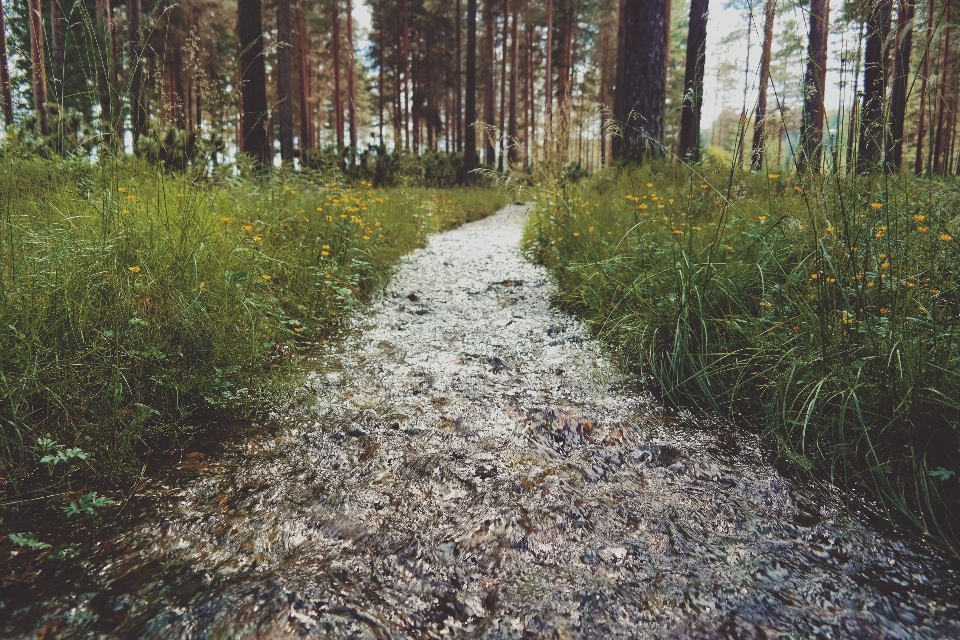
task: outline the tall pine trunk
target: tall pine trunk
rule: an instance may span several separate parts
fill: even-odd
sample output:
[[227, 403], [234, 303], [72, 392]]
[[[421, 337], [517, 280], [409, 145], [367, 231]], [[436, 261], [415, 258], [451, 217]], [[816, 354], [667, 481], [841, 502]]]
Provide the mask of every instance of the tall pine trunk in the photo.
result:
[[142, 22], [141, 0], [126, 0], [128, 35], [128, 43], [130, 55], [130, 92], [129, 97], [133, 144], [135, 151], [140, 136], [146, 135], [148, 128], [148, 118], [147, 101], [144, 95], [144, 68], [145, 64], [141, 30]]
[[751, 158], [751, 165], [753, 170], [758, 171], [762, 168], [764, 159], [765, 129], [765, 122], [767, 110], [767, 88], [769, 81], [774, 21], [775, 17], [775, 0], [766, 0], [765, 7], [764, 34], [761, 58], [759, 91], [754, 129], [754, 135]]
[[824, 119], [824, 89], [826, 66], [826, 54], [829, 6], [827, 0], [811, 0], [809, 11], [809, 36], [807, 62], [804, 80], [804, 101], [800, 133], [800, 146], [797, 162], [798, 171], [819, 170], [822, 152], [822, 138]]
[[622, 136], [613, 139], [613, 157], [617, 160], [640, 163], [648, 156], [657, 157], [662, 155], [664, 127], [665, 91], [664, 73], [666, 36], [669, 25], [666, 21], [666, 0], [624, 0], [620, 15], [623, 38], [618, 38], [618, 55], [617, 84], [615, 90], [615, 116], [622, 127]]
[[291, 13], [290, 0], [277, 0], [277, 65], [279, 133], [280, 153], [282, 161], [291, 163], [294, 157], [293, 130], [292, 44]]
[[869, 6], [867, 42], [865, 52], [863, 99], [860, 114], [860, 123], [857, 170], [860, 174], [870, 172], [882, 159], [882, 150], [884, 139], [884, 116], [883, 109], [886, 90], [886, 38], [889, 30], [890, 14], [890, 0], [873, 0]]
[[467, 0], [467, 39], [465, 83], [466, 87], [465, 104], [465, 123], [464, 132], [465, 136], [464, 153], [464, 181], [468, 184], [473, 182], [474, 176], [471, 172], [477, 168], [478, 159], [476, 149], [476, 74], [476, 37], [477, 27], [476, 22], [477, 0]]
[[378, 99], [378, 123], [379, 143], [382, 149], [385, 145], [384, 134], [385, 92], [385, 52], [384, 29], [384, 21], [383, 0], [378, 0]]
[[688, 38], [686, 52], [686, 62], [679, 142], [679, 154], [681, 158], [690, 162], [700, 162], [700, 129], [703, 94], [707, 16], [710, 0], [691, 0], [690, 9]]
[[263, 30], [260, 0], [238, 0], [238, 28], [240, 55], [241, 98], [242, 102], [240, 151], [250, 155], [264, 167], [270, 160], [267, 133], [265, 126], [267, 117], [266, 76], [263, 48]]
[[942, 48], [940, 56], [940, 70], [938, 74], [938, 114], [934, 139], [933, 163], [933, 172], [937, 174], [945, 173], [943, 158], [946, 144], [946, 122], [949, 118], [949, 105], [953, 92], [950, 82], [952, 71], [951, 31], [952, 7], [952, 2], [947, 2], [945, 24], [942, 39]]
[[[299, 98], [299, 125], [299, 146], [301, 151], [311, 149], [313, 145], [311, 126], [310, 83], [309, 65], [307, 53], [307, 47], [308, 37], [304, 15], [304, 0], [300, 0], [296, 9], [297, 35], [298, 70]], [[301, 154], [301, 160], [305, 159]]]
[[12, 94], [12, 90], [9, 72], [9, 65], [6, 38], [6, 30], [5, 21], [3, 13], [3, 2], [0, 0], [0, 103], [2, 103], [2, 110], [5, 127], [9, 128], [13, 123]]
[[910, 73], [910, 57], [912, 46], [913, 22], [915, 11], [915, 0], [899, 0], [898, 9], [897, 29], [890, 113], [890, 136], [886, 146], [888, 167], [898, 171], [902, 164], [903, 139], [907, 92], [907, 85]]
[[[566, 161], [570, 138], [570, 119], [572, 106], [571, 101], [572, 89], [571, 84], [572, 76], [573, 44], [575, 25], [575, 0], [561, 0], [558, 27], [559, 58], [557, 68], [557, 112], [559, 116], [559, 131], [555, 133], [556, 141], [556, 148], [562, 161]], [[663, 67], [661, 63], [661, 76], [663, 72]], [[665, 5], [664, 0], [657, 0]]]
[[516, 163], [518, 158], [518, 124], [517, 120], [519, 56], [518, 21], [518, 12], [515, 6], [512, 17], [510, 67], [510, 98], [508, 132], [508, 165]]
[[346, 9], [347, 53], [347, 67], [348, 101], [349, 135], [350, 147], [355, 153], [358, 142], [356, 115], [355, 64], [353, 33], [352, 0], [347, 0]]
[[917, 140], [914, 167], [914, 171], [918, 176], [923, 170], [923, 151], [926, 134], [926, 116], [930, 52], [930, 42], [933, 37], [933, 31], [935, 8], [935, 0], [928, 0], [927, 9], [927, 19], [926, 36], [928, 40], [924, 53], [921, 75], [920, 102], [918, 120]]
[[544, 82], [545, 104], [545, 122], [543, 150], [544, 159], [551, 158], [550, 149], [552, 144], [553, 130], [553, 14], [553, 0], [547, 0], [546, 11], [546, 41]]
[[411, 63], [409, 59], [409, 23], [408, 0], [401, 0], [400, 50], [400, 60], [402, 76], [401, 92], [402, 96], [402, 126], [405, 149], [410, 149], [410, 118], [411, 114], [410, 103], [411, 84], [408, 74]]
[[50, 0], [50, 17], [51, 27], [50, 31], [51, 39], [51, 53], [53, 69], [52, 77], [51, 81], [57, 89], [55, 92], [57, 101], [62, 94], [62, 87], [64, 68], [64, 48], [65, 44], [64, 25], [64, 19], [60, 0]]
[[333, 102], [335, 134], [338, 153], [342, 153], [344, 146], [344, 127], [343, 106], [341, 88], [341, 64], [340, 21], [339, 0], [334, 0], [331, 4], [331, 16], [332, 30], [331, 37], [332, 59], [334, 78], [334, 93]]
[[[494, 75], [495, 53], [495, 19], [496, 15], [493, 4], [497, 0], [484, 0], [484, 43], [485, 47], [484, 82], [484, 122], [487, 127], [496, 127], [496, 108]], [[488, 131], [484, 131], [483, 137], [484, 145], [484, 164], [493, 165], [496, 160], [496, 151], [493, 145], [491, 137]]]
[[455, 43], [455, 107], [453, 111], [454, 119], [454, 145], [457, 152], [463, 151], [463, 101], [462, 78], [463, 71], [462, 66], [462, 7], [461, 0], [456, 0], [456, 7], [455, 30], [456, 34]]
[[500, 99], [498, 136], [500, 143], [499, 147], [498, 166], [498, 170], [503, 172], [505, 163], [506, 125], [506, 91], [507, 65], [509, 34], [509, 24], [510, 0], [504, 0], [503, 11], [503, 24], [501, 48]]
[[42, 6], [40, 0], [29, 0], [28, 6], [29, 14], [29, 24], [31, 51], [31, 60], [34, 106], [40, 126], [42, 135], [49, 135], [50, 131], [47, 104], [46, 74], [44, 48], [44, 33], [42, 17]]

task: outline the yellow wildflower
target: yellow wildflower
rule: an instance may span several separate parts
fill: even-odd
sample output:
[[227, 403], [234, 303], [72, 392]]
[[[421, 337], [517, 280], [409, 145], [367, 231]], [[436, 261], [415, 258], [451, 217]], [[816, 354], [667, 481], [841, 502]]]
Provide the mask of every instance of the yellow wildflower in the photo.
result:
[[252, 225], [244, 225], [243, 228], [244, 231], [248, 232], [252, 231], [253, 227]]
[[574, 237], [579, 237], [580, 233], [579, 232], [575, 232], [573, 233]]
[[136, 196], [132, 194], [128, 194], [126, 197], [126, 200], [130, 201], [135, 200]]
[[914, 216], [914, 220], [918, 222], [920, 222], [924, 221], [926, 216], [921, 214], [918, 214]]
[[325, 257], [329, 256], [329, 252], [326, 250], [322, 250], [321, 252], [321, 256]]
[[929, 227], [921, 226], [919, 227], [917, 227], [917, 229], [920, 233], [924, 233], [928, 231]]
[[129, 214], [130, 212], [130, 210], [128, 209], [123, 209], [122, 212], [124, 214]]
[[221, 222], [226, 223], [227, 223], [231, 221], [231, 218], [229, 217], [221, 217]]
[[650, 188], [652, 188], [654, 186], [653, 183], [647, 183], [647, 187]]
[[124, 193], [128, 190], [124, 187], [118, 187], [117, 190], [120, 193]]
[[759, 215], [759, 220], [762, 224], [767, 218], [767, 216], [763, 215], [762, 215], [760, 217]]
[[768, 175], [768, 179], [775, 180], [779, 178], [779, 174], [775, 173], [769, 173]]
[[883, 207], [882, 203], [875, 202], [870, 204], [870, 207], [875, 210], [879, 210]]
[[953, 238], [949, 235], [951, 234], [944, 233], [940, 236], [943, 241], [949, 241]]
[[259, 242], [262, 241], [263, 238], [260, 236], [254, 236], [253, 239], [255, 242]]
[[592, 226], [588, 228], [588, 232], [591, 233], [595, 232], [594, 231], [594, 227]]
[[263, 280], [268, 281], [272, 279], [272, 275], [266, 274], [265, 274], [261, 276]]
[[831, 233], [834, 232], [835, 228], [834, 226], [828, 226], [826, 229], [826, 231]]
[[141, 267], [137, 266], [132, 266], [128, 269], [133, 273], [138, 273], [141, 271]]
[[362, 237], [364, 241], [369, 241], [370, 239], [370, 237], [366, 235], [362, 236]]
[[819, 274], [817, 273], [812, 273], [810, 277], [811, 277], [811, 279], [815, 280], [819, 278]]

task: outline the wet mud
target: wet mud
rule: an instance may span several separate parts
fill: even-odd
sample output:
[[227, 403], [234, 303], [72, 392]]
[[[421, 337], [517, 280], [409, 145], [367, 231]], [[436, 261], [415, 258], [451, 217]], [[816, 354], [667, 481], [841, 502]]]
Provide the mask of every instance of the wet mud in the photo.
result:
[[431, 239], [428, 247], [405, 259], [383, 297], [361, 316], [346, 343], [324, 356], [306, 382], [311, 401], [290, 415], [277, 416], [272, 430], [233, 440], [218, 453], [193, 452], [178, 465], [184, 481], [154, 487], [137, 498], [138, 522], [121, 536], [95, 544], [79, 561], [4, 593], [0, 630], [8, 637], [193, 638], [269, 638], [294, 637], [409, 638], [460, 637], [509, 638], [707, 637], [960, 638], [960, 600], [956, 568], [935, 553], [859, 521], [816, 492], [791, 485], [754, 451], [733, 446], [722, 429], [686, 426], [624, 377], [574, 320], [550, 307], [552, 286], [545, 270], [525, 260], [519, 250], [524, 210], [517, 206]]

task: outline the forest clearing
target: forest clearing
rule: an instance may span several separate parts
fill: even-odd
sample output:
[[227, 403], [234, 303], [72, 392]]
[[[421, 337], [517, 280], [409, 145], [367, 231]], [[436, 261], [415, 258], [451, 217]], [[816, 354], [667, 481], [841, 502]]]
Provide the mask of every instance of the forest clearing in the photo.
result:
[[959, 635], [960, 363], [958, 76], [953, 1], [871, 0], [847, 4], [686, 0], [365, 0], [160, 0], [4, 0], [0, 6], [0, 461], [0, 544], [6, 561], [0, 588], [0, 637], [89, 637], [954, 637]]

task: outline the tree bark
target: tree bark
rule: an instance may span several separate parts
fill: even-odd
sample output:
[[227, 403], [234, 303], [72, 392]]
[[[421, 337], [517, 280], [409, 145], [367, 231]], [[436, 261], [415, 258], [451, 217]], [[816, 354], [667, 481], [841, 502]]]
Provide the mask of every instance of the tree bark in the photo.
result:
[[506, 121], [506, 91], [508, 46], [509, 40], [509, 30], [510, 0], [504, 0], [503, 9], [503, 24], [501, 48], [502, 54], [500, 80], [500, 96], [499, 119], [498, 135], [500, 143], [499, 147], [498, 166], [498, 171], [503, 172], [505, 167]]
[[890, 114], [890, 132], [886, 147], [888, 156], [887, 161], [889, 169], [898, 171], [902, 164], [903, 137], [907, 92], [907, 85], [910, 73], [910, 57], [912, 46], [913, 22], [915, 11], [915, 0], [899, 0], [895, 51]]
[[0, 0], [0, 104], [1, 102], [5, 128], [9, 128], [13, 123], [12, 94], [12, 90], [9, 72], [9, 67], [8, 54], [6, 42], [6, 30], [5, 21], [3, 13], [3, 2]]
[[41, 133], [46, 136], [50, 133], [47, 103], [46, 74], [44, 48], [44, 34], [42, 16], [42, 6], [40, 0], [29, 0], [28, 8], [29, 12], [29, 26], [31, 46], [31, 59], [34, 106], [40, 125]]
[[304, 15], [303, 4], [305, 0], [300, 0], [296, 9], [297, 32], [298, 74], [300, 101], [299, 117], [300, 121], [299, 144], [301, 151], [313, 148], [311, 131], [310, 82], [309, 65], [307, 53], [307, 47], [308, 37]]
[[[495, 58], [495, 12], [492, 4], [497, 0], [484, 0], [484, 31], [486, 64], [484, 64], [484, 123], [489, 127], [494, 127], [496, 123], [494, 70]], [[496, 152], [488, 131], [484, 131], [483, 137], [484, 143], [484, 164], [493, 165], [496, 160]]]
[[[558, 27], [559, 61], [557, 68], [557, 110], [560, 122], [559, 131], [555, 134], [557, 151], [560, 155], [561, 160], [567, 161], [566, 152], [569, 145], [570, 134], [571, 84], [572, 58], [575, 16], [574, 0], [560, 0], [560, 11]], [[662, 4], [666, 0], [654, 0]], [[661, 64], [661, 76], [663, 71], [663, 65]]]
[[825, 113], [823, 100], [826, 66], [826, 49], [828, 30], [829, 3], [825, 0], [811, 0], [810, 8], [807, 64], [804, 79], [804, 101], [800, 132], [800, 145], [797, 161], [797, 168], [800, 173], [810, 169], [815, 171], [819, 170], [822, 152], [822, 136]]
[[665, 33], [669, 27], [665, 20], [666, 0], [623, 0], [621, 15], [622, 38], [618, 38], [618, 80], [615, 90], [615, 116], [623, 128], [622, 135], [613, 140], [613, 158], [622, 161], [640, 163], [648, 156], [657, 157], [662, 155], [664, 127], [665, 87], [663, 74]]
[[516, 163], [518, 159], [518, 126], [517, 117], [518, 93], [519, 51], [518, 26], [518, 12], [515, 6], [512, 17], [510, 57], [510, 94], [507, 149], [508, 166]]
[[[925, 50], [921, 74], [920, 104], [919, 109], [917, 139], [914, 171], [918, 176], [923, 170], [923, 149], [926, 136], [926, 104], [928, 84], [930, 49], [929, 45]], [[927, 6], [927, 20], [926, 37], [932, 41], [935, 9], [935, 0], [929, 0]]]
[[765, 7], [764, 36], [762, 47], [760, 74], [759, 91], [754, 129], [754, 135], [751, 158], [751, 166], [754, 171], [758, 171], [762, 168], [764, 159], [765, 129], [765, 121], [767, 110], [767, 86], [769, 82], [772, 43], [775, 14], [775, 0], [766, 0]]
[[409, 25], [408, 0], [401, 0], [400, 54], [402, 78], [401, 92], [403, 101], [402, 108], [402, 125], [405, 149], [410, 149], [410, 129], [409, 125], [411, 113], [410, 102], [411, 84], [408, 77], [408, 71], [410, 67], [409, 52]]
[[551, 156], [549, 150], [552, 144], [553, 130], [553, 88], [552, 84], [553, 74], [553, 0], [547, 0], [546, 11], [546, 40], [544, 84], [545, 88], [545, 122], [543, 152], [545, 160]]
[[64, 69], [64, 24], [62, 8], [61, 9], [60, 0], [50, 0], [51, 44], [51, 52], [53, 68], [53, 81], [55, 85], [59, 84], [57, 94], [62, 95], [62, 84]]
[[477, 28], [476, 24], [477, 0], [467, 0], [467, 30], [465, 111], [464, 182], [471, 184], [474, 180], [474, 176], [471, 172], [477, 168], [478, 159], [476, 151], [476, 36]]
[[334, 78], [334, 97], [333, 101], [335, 134], [338, 153], [342, 153], [344, 146], [344, 121], [342, 95], [341, 90], [340, 21], [339, 0], [334, 0], [331, 4], [331, 14], [332, 32], [331, 37], [332, 59]]
[[[679, 137], [679, 154], [681, 159], [695, 163], [700, 161], [700, 128], [703, 93], [707, 16], [710, 0], [691, 0], [690, 9], [683, 99], [681, 114], [681, 125]], [[768, 0], [769, 5], [774, 0]], [[764, 95], [762, 88], [760, 95]], [[761, 69], [761, 78], [764, 73]]]
[[293, 133], [293, 99], [292, 76], [292, 37], [290, 0], [277, 0], [277, 61], [278, 103], [280, 155], [283, 162], [292, 162], [294, 156]]
[[260, 0], [238, 0], [238, 28], [240, 55], [241, 98], [242, 102], [241, 125], [242, 140], [239, 150], [250, 155], [263, 166], [267, 165], [271, 158], [265, 125], [267, 117], [266, 82], [266, 75], [263, 51], [263, 30]]
[[384, 23], [383, 0], [378, 0], [378, 109], [378, 118], [379, 140], [380, 146], [384, 148], [384, 122], [385, 100], [384, 92], [385, 90], [385, 53], [384, 30]]
[[353, 34], [352, 0], [347, 0], [346, 9], [347, 53], [348, 109], [349, 125], [349, 137], [351, 149], [356, 152], [358, 141], [358, 137], [356, 117], [355, 62]]
[[885, 46], [890, 20], [890, 0], [875, 0], [869, 5], [868, 30], [865, 54], [863, 99], [860, 114], [860, 126], [858, 152], [857, 172], [861, 174], [870, 172], [882, 159], [882, 150], [884, 138], [884, 119], [883, 108], [886, 90], [886, 55]]
[[455, 45], [456, 49], [455, 58], [455, 106], [453, 114], [454, 116], [454, 144], [457, 152], [463, 151], [463, 99], [462, 76], [463, 72], [462, 65], [462, 7], [461, 0], [456, 0], [456, 7], [455, 30], [456, 34]]
[[943, 159], [945, 143], [945, 125], [952, 89], [948, 80], [951, 75], [951, 60], [952, 54], [950, 42], [951, 36], [952, 3], [948, 2], [946, 8], [946, 15], [940, 60], [940, 71], [938, 75], [938, 92], [939, 96], [938, 113], [934, 144], [933, 165], [933, 172], [937, 174], [944, 174]]
[[130, 92], [129, 99], [131, 115], [133, 146], [136, 150], [138, 138], [148, 132], [148, 115], [147, 106], [143, 90], [144, 53], [141, 40], [141, 27], [142, 23], [141, 0], [126, 0], [128, 35], [128, 41], [130, 56]]

